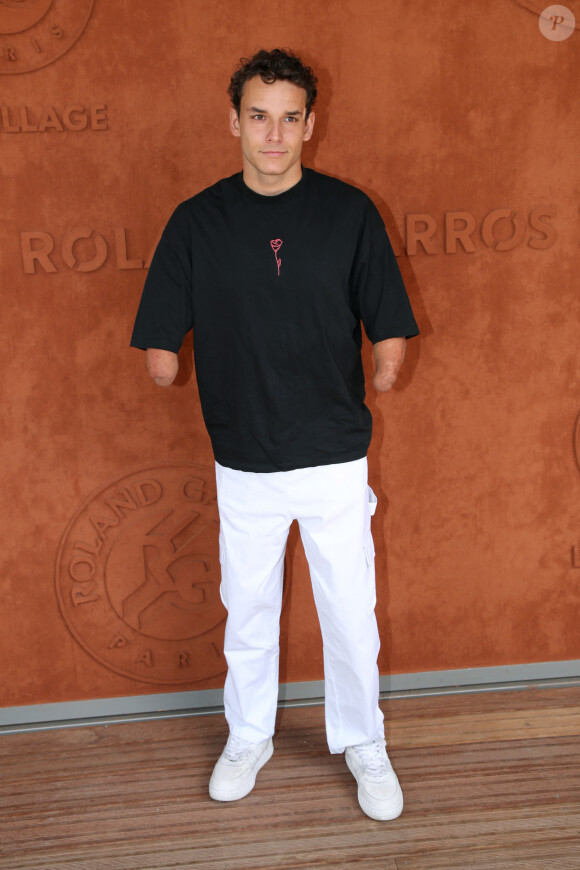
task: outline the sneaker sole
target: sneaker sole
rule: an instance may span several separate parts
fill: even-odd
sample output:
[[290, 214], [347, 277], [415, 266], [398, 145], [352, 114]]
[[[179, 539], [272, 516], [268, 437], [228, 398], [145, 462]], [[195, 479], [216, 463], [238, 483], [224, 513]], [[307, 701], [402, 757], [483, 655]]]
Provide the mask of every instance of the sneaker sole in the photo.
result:
[[265, 748], [262, 755], [257, 762], [254, 770], [254, 774], [252, 780], [246, 780], [243, 786], [236, 791], [221, 791], [210, 783], [209, 790], [210, 797], [214, 800], [222, 802], [228, 802], [242, 799], [253, 790], [256, 780], [256, 776], [263, 766], [269, 761], [273, 754], [273, 744], [271, 739]]

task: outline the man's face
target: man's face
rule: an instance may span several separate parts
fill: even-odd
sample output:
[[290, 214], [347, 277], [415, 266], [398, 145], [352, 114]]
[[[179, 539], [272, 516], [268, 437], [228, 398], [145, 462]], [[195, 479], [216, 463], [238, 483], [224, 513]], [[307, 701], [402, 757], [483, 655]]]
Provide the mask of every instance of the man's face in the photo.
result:
[[312, 111], [306, 121], [306, 91], [288, 81], [276, 81], [270, 84], [264, 83], [258, 76], [249, 80], [245, 85], [241, 101], [239, 118], [233, 107], [230, 112], [230, 128], [233, 135], [241, 139], [241, 143], [244, 181], [250, 188], [260, 193], [273, 195], [282, 192], [297, 183], [301, 177], [300, 157], [303, 143], [311, 138], [314, 124], [314, 115]]

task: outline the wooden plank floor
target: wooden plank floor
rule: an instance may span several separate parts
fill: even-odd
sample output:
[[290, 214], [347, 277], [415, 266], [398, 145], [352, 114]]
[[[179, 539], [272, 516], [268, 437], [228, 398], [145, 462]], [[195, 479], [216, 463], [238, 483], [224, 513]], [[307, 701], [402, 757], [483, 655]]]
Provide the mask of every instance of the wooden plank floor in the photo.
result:
[[330, 756], [326, 750], [321, 707], [284, 709], [280, 712], [274, 756], [260, 774], [254, 792], [241, 802], [220, 805], [207, 796], [207, 781], [227, 735], [223, 717], [210, 716], [0, 736], [0, 869], [7, 870], [162, 870], [193, 868], [244, 870], [248, 868], [378, 868], [392, 870], [580, 870], [580, 687], [396, 699], [384, 703], [391, 755], [405, 793], [405, 813], [394, 822], [374, 822], [361, 813], [356, 798], [356, 786], [341, 756]]

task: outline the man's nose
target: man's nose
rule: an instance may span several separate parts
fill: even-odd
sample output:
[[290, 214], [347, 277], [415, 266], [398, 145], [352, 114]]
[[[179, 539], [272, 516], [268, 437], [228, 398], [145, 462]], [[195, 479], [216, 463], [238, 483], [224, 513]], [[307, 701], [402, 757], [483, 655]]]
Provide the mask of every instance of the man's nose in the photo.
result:
[[268, 141], [280, 141], [282, 137], [282, 129], [280, 121], [272, 121], [268, 133]]

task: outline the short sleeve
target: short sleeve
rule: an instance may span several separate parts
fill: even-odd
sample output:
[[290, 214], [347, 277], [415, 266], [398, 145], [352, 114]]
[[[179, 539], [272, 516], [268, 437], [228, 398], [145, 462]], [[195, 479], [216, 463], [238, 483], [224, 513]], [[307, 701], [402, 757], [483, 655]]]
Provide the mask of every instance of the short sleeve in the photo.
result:
[[142, 349], [157, 348], [178, 353], [185, 336], [193, 326], [191, 272], [191, 239], [182, 205], [176, 209], [165, 229], [153, 257], [145, 283], [132, 334], [131, 346]]
[[354, 292], [359, 316], [363, 323], [367, 335], [372, 343], [395, 337], [411, 337], [417, 335], [419, 331], [395, 256], [382, 220], [374, 204], [369, 199], [360, 234], [356, 257], [356, 265], [353, 271]]

